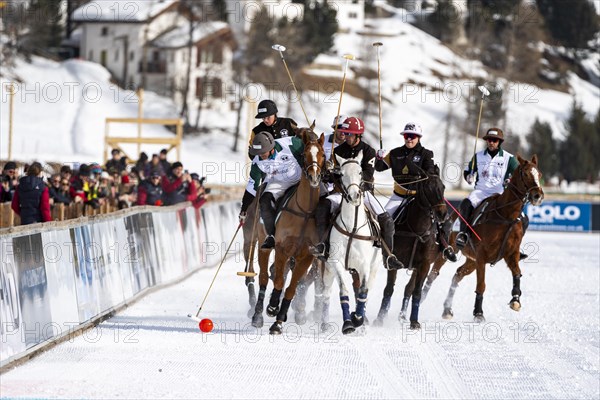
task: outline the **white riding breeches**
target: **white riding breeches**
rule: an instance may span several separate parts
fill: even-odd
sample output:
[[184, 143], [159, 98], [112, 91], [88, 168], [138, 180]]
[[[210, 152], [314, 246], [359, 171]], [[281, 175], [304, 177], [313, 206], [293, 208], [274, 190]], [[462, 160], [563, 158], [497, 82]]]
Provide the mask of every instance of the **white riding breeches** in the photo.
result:
[[[374, 215], [380, 215], [386, 211], [372, 193], [367, 191], [363, 195], [363, 201], [368, 210]], [[326, 197], [331, 201], [331, 205], [330, 212], [334, 213], [333, 212], [338, 209], [341, 204], [342, 198], [342, 193], [334, 193]]]
[[468, 198], [474, 208], [476, 208], [482, 201], [496, 193], [502, 193], [495, 190], [487, 190], [475, 189], [469, 194]]
[[266, 187], [265, 192], [272, 193], [275, 201], [276, 201], [284, 194], [286, 190], [298, 183], [294, 181], [274, 181], [268, 183]]
[[393, 217], [397, 209], [403, 204], [406, 199], [405, 197], [400, 196], [395, 193], [394, 192], [385, 206], [385, 211], [387, 211], [389, 215]]

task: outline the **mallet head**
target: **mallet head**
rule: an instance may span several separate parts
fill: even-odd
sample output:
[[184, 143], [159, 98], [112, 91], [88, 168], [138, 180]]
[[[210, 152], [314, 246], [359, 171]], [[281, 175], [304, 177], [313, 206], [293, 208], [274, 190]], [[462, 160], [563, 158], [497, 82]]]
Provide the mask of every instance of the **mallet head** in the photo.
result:
[[372, 44], [374, 47], [378, 47], [383, 46], [383, 43], [381, 42], [375, 42]]
[[478, 87], [479, 90], [482, 94], [482, 96], [489, 96], [490, 94], [489, 90], [484, 86], [483, 85]]
[[354, 60], [357, 58], [354, 55], [350, 54], [345, 54], [341, 57], [347, 60]]
[[286, 47], [282, 45], [277, 44], [273, 44], [275, 45], [272, 45], [272, 49], [276, 50], [277, 51], [282, 52], [286, 51]]

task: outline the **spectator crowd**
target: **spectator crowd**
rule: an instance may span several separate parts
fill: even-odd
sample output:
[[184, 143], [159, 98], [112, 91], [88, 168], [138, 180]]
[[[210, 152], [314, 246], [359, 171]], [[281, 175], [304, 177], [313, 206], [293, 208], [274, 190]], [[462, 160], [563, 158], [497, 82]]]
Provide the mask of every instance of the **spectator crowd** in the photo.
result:
[[51, 221], [51, 207], [61, 204], [68, 205], [81, 202], [85, 213], [86, 208], [97, 209], [106, 204], [122, 209], [138, 205], [169, 206], [190, 200], [196, 209], [203, 205], [210, 190], [204, 187], [204, 179], [197, 174], [184, 170], [182, 163], [178, 161], [171, 164], [167, 159], [168, 150], [164, 149], [158, 154], [153, 154], [151, 160], [143, 151], [135, 164], [129, 164], [119, 149], [113, 149], [111, 153], [112, 157], [104, 167], [96, 163], [82, 164], [75, 169], [68, 165], [61, 165], [59, 172], [48, 174], [38, 161], [24, 166], [24, 176], [19, 176], [19, 169], [14, 161], [7, 161], [2, 168], [0, 191], [0, 203], [11, 202], [11, 209], [21, 217], [21, 225]]

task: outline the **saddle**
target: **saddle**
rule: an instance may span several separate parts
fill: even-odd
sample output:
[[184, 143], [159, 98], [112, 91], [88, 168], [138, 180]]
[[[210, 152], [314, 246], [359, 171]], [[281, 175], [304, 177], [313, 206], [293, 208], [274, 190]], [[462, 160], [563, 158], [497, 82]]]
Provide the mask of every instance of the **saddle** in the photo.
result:
[[407, 209], [409, 204], [415, 200], [415, 196], [410, 196], [402, 203], [394, 213], [392, 216], [392, 218], [395, 224], [396, 224], [400, 221], [405, 218]]
[[296, 192], [299, 185], [299, 183], [292, 186], [286, 190], [281, 198], [277, 201], [275, 205], [276, 213], [276, 223], [282, 211], [284, 210], [288, 203], [290, 199], [295, 193]]
[[489, 207], [492, 203], [500, 194], [494, 194], [489, 197], [483, 200], [473, 212], [470, 219], [469, 224], [474, 227], [476, 224], [486, 221], [485, 214]]

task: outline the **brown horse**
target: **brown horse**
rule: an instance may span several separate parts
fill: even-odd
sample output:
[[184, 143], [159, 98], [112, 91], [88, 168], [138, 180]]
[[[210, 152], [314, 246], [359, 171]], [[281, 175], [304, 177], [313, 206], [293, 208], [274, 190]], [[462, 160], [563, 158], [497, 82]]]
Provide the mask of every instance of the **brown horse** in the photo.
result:
[[[427, 174], [426, 179], [416, 183], [416, 193], [413, 198], [408, 200], [405, 211], [398, 219], [395, 226], [394, 253], [406, 266], [413, 269], [411, 280], [405, 288], [400, 319], [404, 319], [408, 306], [409, 299], [412, 297], [410, 320], [412, 329], [419, 329], [418, 314], [420, 305], [422, 288], [432, 262], [441, 252], [436, 240], [437, 229], [447, 216], [447, 209], [444, 199], [444, 186], [439, 176], [439, 170], [436, 166], [436, 174]], [[387, 273], [387, 282], [377, 319], [373, 322], [375, 326], [381, 326], [388, 312], [398, 271], [390, 269]]]
[[[318, 241], [314, 218], [314, 212], [318, 203], [321, 183], [321, 173], [325, 165], [325, 154], [323, 149], [324, 137], [323, 133], [318, 139], [310, 128], [301, 128], [296, 135], [302, 138], [304, 143], [303, 166], [304, 173], [296, 190], [280, 213], [276, 226], [275, 244], [275, 262], [274, 287], [267, 309], [267, 315], [278, 317], [270, 329], [270, 334], [280, 334], [283, 322], [287, 320], [287, 312], [299, 281], [306, 273], [314, 258], [307, 248]], [[262, 280], [268, 281], [267, 273], [262, 267], [259, 282], [261, 286], [256, 306], [256, 312], [252, 322], [259, 319], [258, 314], [262, 323], [262, 311], [264, 296]], [[295, 261], [290, 284], [286, 290], [280, 309], [279, 303], [285, 280], [285, 267], [288, 260], [293, 257]], [[270, 250], [261, 250], [259, 256], [259, 265], [264, 258], [268, 258]]]
[[[473, 314], [476, 322], [484, 321], [482, 305], [485, 288], [485, 268], [487, 263], [494, 265], [503, 258], [511, 272], [513, 277], [512, 299], [509, 304], [512, 310], [519, 311], [521, 307], [520, 299], [521, 293], [520, 285], [521, 271], [519, 266], [520, 252], [520, 245], [524, 234], [523, 223], [520, 216], [524, 205], [528, 202], [535, 206], [541, 205], [544, 197], [544, 193], [540, 185], [540, 179], [542, 175], [537, 168], [537, 155], [533, 156], [531, 162], [517, 155], [519, 165], [515, 171], [507, 188], [502, 194], [492, 196], [485, 201], [485, 210], [474, 226], [474, 230], [481, 239], [481, 242], [474, 235], [462, 251], [466, 258], [466, 262], [458, 268], [454, 276], [444, 305], [443, 318], [448, 319], [453, 318], [452, 305], [453, 299], [457, 286], [463, 278], [475, 271], [477, 276], [476, 297]], [[424, 291], [424, 296], [446, 261], [438, 258], [429, 274]], [[484, 205], [483, 202], [473, 214], [475, 217]], [[458, 216], [454, 212], [451, 219], [455, 221]], [[452, 241], [455, 241], [456, 234], [452, 234]]]

